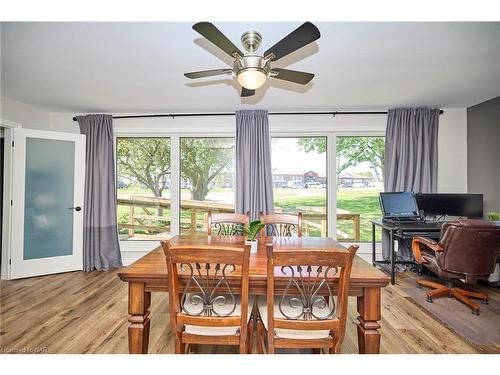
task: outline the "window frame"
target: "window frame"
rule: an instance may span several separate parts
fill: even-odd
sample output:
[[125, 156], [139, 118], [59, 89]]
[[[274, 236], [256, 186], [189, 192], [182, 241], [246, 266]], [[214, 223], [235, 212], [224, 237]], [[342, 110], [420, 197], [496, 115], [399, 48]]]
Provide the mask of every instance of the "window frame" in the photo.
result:
[[[183, 118], [174, 119], [164, 118], [152, 119], [116, 120], [114, 126], [114, 140], [116, 153], [116, 138], [123, 137], [169, 137], [171, 141], [171, 221], [171, 236], [179, 235], [180, 203], [180, 138], [187, 137], [227, 138], [236, 136], [236, 132], [234, 118], [222, 119], [218, 125], [207, 125], [204, 121], [211, 117], [203, 118], [196, 124], [183, 125]], [[336, 207], [336, 144], [338, 136], [385, 136], [386, 122], [386, 117], [379, 115], [342, 115], [337, 119], [308, 122], [308, 130], [303, 130], [299, 120], [291, 126], [285, 121], [276, 121], [270, 117], [270, 137], [302, 137], [327, 136], [327, 204], [328, 236], [336, 239], [336, 210], [330, 208]], [[158, 241], [152, 240], [121, 240], [120, 244], [123, 252], [137, 252], [150, 251], [158, 246]], [[371, 251], [371, 243], [359, 242], [360, 252]], [[164, 125], [172, 120], [180, 123], [174, 125]], [[314, 116], [292, 116], [309, 118]], [[287, 116], [276, 116], [281, 117], [291, 118]]]

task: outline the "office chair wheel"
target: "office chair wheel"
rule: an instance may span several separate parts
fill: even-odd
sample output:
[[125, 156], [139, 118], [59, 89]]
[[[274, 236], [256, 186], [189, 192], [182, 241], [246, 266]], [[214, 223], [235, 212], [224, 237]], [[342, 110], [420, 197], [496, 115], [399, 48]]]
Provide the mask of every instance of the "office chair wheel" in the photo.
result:
[[422, 289], [422, 285], [421, 285], [417, 283], [416, 286], [418, 289]]
[[432, 303], [433, 303], [433, 300], [431, 296], [427, 296], [427, 302]]
[[479, 309], [472, 309], [472, 314], [477, 316], [481, 315], [479, 313]]
[[489, 305], [489, 300], [487, 299], [483, 300], [481, 300], [481, 303], [485, 305]]

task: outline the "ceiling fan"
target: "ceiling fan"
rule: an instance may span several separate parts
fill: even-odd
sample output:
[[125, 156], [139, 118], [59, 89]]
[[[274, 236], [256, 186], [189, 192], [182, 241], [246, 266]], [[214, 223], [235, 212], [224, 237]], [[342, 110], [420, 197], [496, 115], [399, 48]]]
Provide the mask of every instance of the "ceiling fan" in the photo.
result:
[[242, 34], [241, 41], [247, 53], [245, 54], [239, 49], [215, 26], [209, 22], [200, 22], [193, 25], [193, 29], [203, 36], [230, 56], [234, 58], [233, 68], [216, 69], [186, 73], [184, 75], [188, 78], [193, 79], [228, 74], [235, 76], [238, 82], [242, 86], [241, 97], [247, 97], [255, 94], [255, 90], [263, 85], [268, 77], [292, 82], [304, 85], [311, 81], [315, 74], [310, 73], [279, 68], [272, 68], [271, 64], [289, 54], [317, 40], [321, 36], [318, 28], [310, 22], [306, 22], [267, 50], [263, 55], [258, 55], [256, 52], [260, 45], [262, 40], [261, 34], [255, 31], [248, 31]]

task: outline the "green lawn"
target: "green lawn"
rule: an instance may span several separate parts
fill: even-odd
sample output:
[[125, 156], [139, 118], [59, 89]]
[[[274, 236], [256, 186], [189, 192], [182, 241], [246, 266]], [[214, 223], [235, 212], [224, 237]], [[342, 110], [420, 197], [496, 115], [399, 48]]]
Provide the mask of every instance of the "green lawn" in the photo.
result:
[[[378, 196], [379, 196], [379, 192], [375, 190], [349, 189], [345, 189], [337, 192], [337, 204], [338, 208], [352, 212], [361, 214], [360, 221], [361, 242], [371, 242], [371, 237], [372, 227], [369, 220], [373, 218], [379, 218], [381, 214]], [[337, 224], [339, 230], [352, 234], [352, 231], [350, 223], [338, 221]], [[377, 241], [380, 241], [380, 230], [377, 234]]]
[[[344, 189], [337, 192], [337, 205], [339, 209], [361, 214], [361, 220], [360, 229], [362, 242], [371, 242], [371, 225], [368, 220], [381, 216], [378, 198], [378, 191], [366, 189], [353, 189]], [[284, 212], [296, 212], [298, 207], [326, 207], [326, 189], [320, 189], [294, 190], [290, 189], [275, 189], [275, 207], [281, 207]], [[351, 221], [337, 221], [338, 230], [352, 237], [353, 235], [353, 229]], [[128, 223], [129, 207], [118, 206], [118, 223]], [[133, 194], [147, 194], [145, 191], [138, 188], [130, 188], [126, 189], [118, 189], [118, 196]], [[320, 229], [317, 227], [308, 227], [309, 235], [320, 236]], [[189, 213], [181, 210], [181, 218], [189, 220]], [[162, 216], [168, 218], [171, 210], [165, 209]], [[198, 215], [198, 222], [203, 222], [204, 217], [202, 213]], [[224, 189], [217, 189], [217, 193], [228, 194], [233, 194], [230, 192], [224, 193]], [[121, 233], [126, 234], [127, 230], [122, 230]], [[319, 226], [321, 222], [317, 221], [315, 224]], [[378, 234], [376, 239], [380, 240], [380, 234]]]
[[[381, 215], [378, 197], [379, 192], [377, 190], [357, 189], [344, 189], [337, 192], [337, 208], [356, 213], [360, 213], [360, 233], [362, 242], [371, 242], [371, 226], [370, 219], [380, 217]], [[286, 188], [284, 193], [280, 192], [275, 195], [275, 207], [282, 207], [284, 212], [296, 212], [296, 207], [304, 206], [317, 207], [326, 207], [326, 199], [324, 191], [318, 190], [319, 195], [305, 196], [295, 196], [286, 194]], [[351, 221], [342, 220], [337, 222], [338, 229], [352, 237], [354, 236], [353, 226]], [[311, 230], [309, 235], [319, 235], [319, 230]], [[380, 240], [380, 233], [377, 233], [377, 239]]]

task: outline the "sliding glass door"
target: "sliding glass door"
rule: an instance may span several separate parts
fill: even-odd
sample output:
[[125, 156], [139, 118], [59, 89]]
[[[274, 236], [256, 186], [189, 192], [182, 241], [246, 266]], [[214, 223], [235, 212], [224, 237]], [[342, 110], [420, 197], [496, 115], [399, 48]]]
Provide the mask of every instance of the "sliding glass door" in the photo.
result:
[[180, 184], [181, 197], [180, 208], [180, 227], [181, 233], [187, 233], [207, 230], [206, 225], [207, 211], [234, 213], [235, 188], [235, 138], [201, 138], [187, 137], [180, 139], [180, 171], [181, 175]]
[[126, 138], [118, 137], [116, 143], [117, 179], [116, 185], [117, 191], [117, 215], [120, 240], [131, 239], [151, 240], [158, 239], [165, 239], [171, 232], [171, 163], [170, 159], [171, 151], [170, 138]]
[[[370, 219], [380, 217], [379, 193], [383, 190], [383, 173], [385, 138], [372, 136], [337, 136], [336, 141], [336, 164], [337, 184], [336, 195], [337, 239], [342, 242], [371, 242], [371, 228]], [[376, 233], [379, 241], [380, 233]]]
[[316, 137], [272, 137], [271, 144], [272, 174], [275, 212], [295, 214], [302, 213], [303, 219], [303, 232], [305, 236], [326, 237], [328, 233], [327, 196], [327, 136], [318, 136]]

